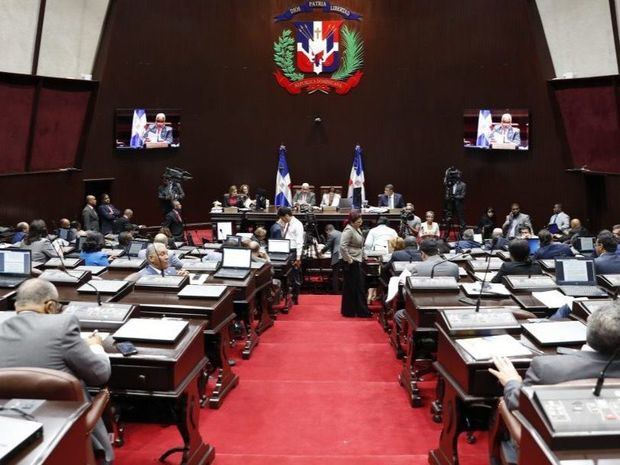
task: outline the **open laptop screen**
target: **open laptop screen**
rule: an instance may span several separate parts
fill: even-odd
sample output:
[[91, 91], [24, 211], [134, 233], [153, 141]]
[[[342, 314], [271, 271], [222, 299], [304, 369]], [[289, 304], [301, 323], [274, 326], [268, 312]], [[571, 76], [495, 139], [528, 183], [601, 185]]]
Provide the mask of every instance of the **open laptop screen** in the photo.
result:
[[527, 240], [529, 247], [530, 255], [534, 255], [538, 250], [540, 247], [540, 242], [539, 238], [528, 238]]
[[11, 250], [5, 249], [0, 251], [0, 274], [8, 274], [29, 275], [31, 272], [31, 252], [28, 250]]
[[560, 285], [567, 284], [588, 284], [595, 285], [596, 281], [594, 269], [594, 264], [593, 260], [565, 259], [556, 259], [556, 283]]
[[290, 239], [268, 239], [268, 252], [273, 253], [290, 253]]
[[140, 241], [132, 240], [129, 246], [128, 252], [127, 254], [132, 257], [137, 257], [142, 249], [145, 249], [148, 245], [149, 243], [145, 241]]
[[217, 235], [217, 239], [218, 241], [222, 241], [226, 240], [227, 236], [232, 235], [233, 233], [232, 222], [218, 222], [214, 225], [216, 226]]
[[222, 267], [231, 268], [250, 268], [251, 264], [251, 249], [229, 248], [223, 248], [223, 254]]
[[584, 252], [592, 252], [594, 249], [594, 238], [592, 237], [579, 237], [579, 248], [578, 246], [579, 251]]

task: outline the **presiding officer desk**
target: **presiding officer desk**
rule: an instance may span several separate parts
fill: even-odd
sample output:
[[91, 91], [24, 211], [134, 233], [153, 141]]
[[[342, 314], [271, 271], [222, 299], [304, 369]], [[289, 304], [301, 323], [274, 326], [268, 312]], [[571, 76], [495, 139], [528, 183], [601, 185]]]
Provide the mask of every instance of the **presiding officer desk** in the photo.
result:
[[[33, 420], [43, 425], [43, 435], [27, 446], [7, 461], [5, 465], [66, 465], [72, 463], [86, 463], [88, 457], [85, 438], [87, 434], [85, 417], [90, 403], [73, 401], [51, 401], [47, 400], [31, 412]], [[11, 399], [0, 399], [1, 407]], [[22, 418], [18, 415], [6, 414], [12, 418]]]

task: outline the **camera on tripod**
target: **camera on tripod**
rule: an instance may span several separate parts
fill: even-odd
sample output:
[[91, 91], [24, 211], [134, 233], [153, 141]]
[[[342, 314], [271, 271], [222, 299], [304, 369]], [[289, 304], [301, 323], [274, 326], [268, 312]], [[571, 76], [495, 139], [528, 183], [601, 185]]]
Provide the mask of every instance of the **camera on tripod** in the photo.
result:
[[400, 220], [404, 222], [413, 221], [415, 216], [413, 211], [409, 210], [405, 208], [401, 210], [400, 216]]

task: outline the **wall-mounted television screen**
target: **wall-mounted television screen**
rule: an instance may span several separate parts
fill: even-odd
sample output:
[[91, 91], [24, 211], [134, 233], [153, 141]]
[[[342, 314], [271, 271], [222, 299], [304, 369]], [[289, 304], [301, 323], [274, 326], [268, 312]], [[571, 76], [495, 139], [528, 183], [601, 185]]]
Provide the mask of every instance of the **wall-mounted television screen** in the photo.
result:
[[180, 119], [181, 111], [177, 109], [147, 108], [127, 108], [115, 110], [115, 147], [122, 150], [141, 149], [155, 149], [176, 148], [180, 147], [180, 134], [181, 124]]
[[529, 114], [528, 109], [465, 109], [464, 114], [464, 131], [463, 142], [465, 147], [481, 149], [518, 150], [528, 150], [530, 137]]

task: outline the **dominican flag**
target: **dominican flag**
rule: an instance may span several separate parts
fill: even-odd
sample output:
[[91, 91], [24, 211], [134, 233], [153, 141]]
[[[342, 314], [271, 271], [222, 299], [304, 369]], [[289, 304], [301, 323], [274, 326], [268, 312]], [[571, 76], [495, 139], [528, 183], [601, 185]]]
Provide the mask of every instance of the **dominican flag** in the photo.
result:
[[349, 180], [348, 185], [348, 197], [353, 199], [353, 192], [354, 188], [361, 188], [361, 192], [362, 202], [366, 201], [365, 193], [365, 189], [364, 182], [365, 182], [363, 166], [362, 161], [362, 150], [360, 145], [356, 145], [354, 158]]
[[490, 145], [489, 141], [491, 132], [492, 124], [492, 119], [490, 110], [480, 110], [479, 114], [478, 125], [477, 133], [476, 146], [483, 147], [487, 147]]
[[287, 162], [286, 159], [286, 147], [281, 144], [279, 151], [279, 159], [276, 177], [276, 187], [275, 192], [276, 192], [274, 204], [276, 206], [286, 206], [290, 207], [292, 205], [291, 184], [291, 180]]
[[308, 22], [296, 22], [295, 24], [297, 31], [296, 35], [297, 53], [296, 60], [298, 69], [304, 73], [313, 73], [317, 74], [334, 72], [338, 69], [340, 62], [339, 48], [340, 36], [340, 28], [344, 21], [312, 21]]
[[147, 122], [145, 110], [143, 109], [134, 109], [132, 125], [132, 129], [130, 143], [130, 147], [135, 148], [140, 148], [144, 145], [144, 140], [143, 136]]

